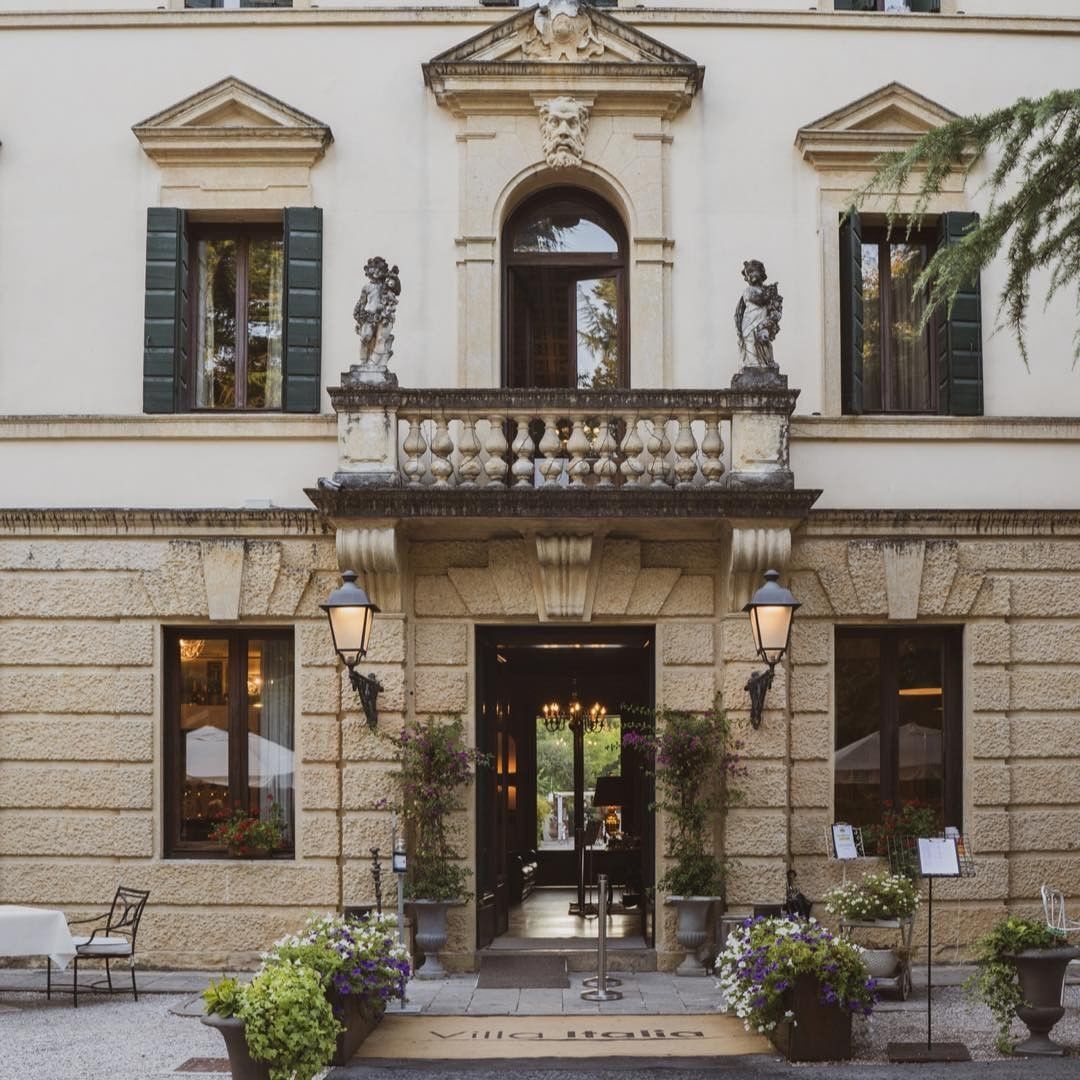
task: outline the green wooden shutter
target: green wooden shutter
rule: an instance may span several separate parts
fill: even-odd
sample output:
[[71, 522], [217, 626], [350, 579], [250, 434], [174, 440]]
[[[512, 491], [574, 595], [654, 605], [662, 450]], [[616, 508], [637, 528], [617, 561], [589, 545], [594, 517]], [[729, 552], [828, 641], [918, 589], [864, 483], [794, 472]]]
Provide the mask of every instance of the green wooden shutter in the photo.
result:
[[318, 208], [286, 208], [284, 215], [285, 298], [283, 317], [283, 410], [287, 412], [319, 412], [321, 393], [321, 296], [322, 270], [322, 210]]
[[184, 210], [153, 207], [147, 210], [147, 228], [144, 325], [143, 411], [147, 413], [171, 413], [181, 408], [181, 392], [185, 384], [188, 343], [188, 265]]
[[834, 10], [839, 11], [876, 11], [876, 6], [875, 0], [834, 0]]
[[840, 244], [841, 342], [842, 410], [843, 414], [861, 414], [863, 410], [863, 345], [864, 347], [861, 219], [857, 212], [853, 211], [840, 228]]
[[223, 8], [223, 0], [185, 0], [184, 5], [185, 9], [200, 9]]
[[940, 13], [940, 0], [907, 0], [908, 6], [913, 13]]
[[[982, 331], [981, 324], [981, 293], [979, 276], [978, 275], [957, 295], [950, 312], [938, 316], [937, 339], [939, 386], [938, 413], [945, 415], [979, 416], [983, 414]], [[957, 244], [979, 216], [975, 213], [955, 212], [942, 215], [939, 230], [939, 246]]]

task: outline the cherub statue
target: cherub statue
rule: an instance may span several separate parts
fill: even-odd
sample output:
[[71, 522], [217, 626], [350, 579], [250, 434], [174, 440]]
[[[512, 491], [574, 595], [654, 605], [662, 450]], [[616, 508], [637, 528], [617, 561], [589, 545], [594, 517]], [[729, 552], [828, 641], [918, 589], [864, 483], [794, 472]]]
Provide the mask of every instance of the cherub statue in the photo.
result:
[[367, 260], [364, 269], [368, 281], [363, 287], [353, 313], [357, 333], [360, 337], [360, 371], [385, 372], [392, 354], [393, 332], [397, 302], [401, 289], [398, 265], [390, 266], [380, 255]]
[[778, 333], [783, 303], [776, 283], [765, 284], [767, 275], [763, 262], [750, 260], [743, 263], [742, 275], [748, 284], [735, 310], [735, 323], [743, 368], [754, 367], [778, 372], [778, 366], [774, 360], [772, 342]]

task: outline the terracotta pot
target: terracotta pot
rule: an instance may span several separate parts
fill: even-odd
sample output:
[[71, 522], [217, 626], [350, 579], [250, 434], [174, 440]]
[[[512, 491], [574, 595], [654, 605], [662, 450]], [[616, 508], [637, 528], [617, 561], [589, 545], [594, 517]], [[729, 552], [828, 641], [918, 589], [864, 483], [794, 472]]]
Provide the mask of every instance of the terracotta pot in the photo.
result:
[[822, 1004], [820, 1000], [821, 985], [814, 976], [798, 976], [794, 986], [784, 994], [785, 1011], [791, 1010], [795, 1022], [780, 1022], [770, 1034], [770, 1039], [789, 1061], [833, 1061], [850, 1060], [852, 1056], [851, 1038], [852, 1014], [839, 1006]]
[[448, 974], [438, 958], [438, 953], [445, 945], [448, 937], [447, 922], [447, 909], [461, 901], [439, 901], [419, 899], [412, 901], [416, 923], [415, 942], [418, 948], [425, 956], [424, 965], [414, 974], [418, 978], [423, 979], [444, 977]]
[[1039, 1056], [1062, 1056], [1066, 1050], [1049, 1038], [1049, 1033], [1064, 1014], [1062, 998], [1066, 970], [1070, 961], [1080, 957], [1080, 950], [1072, 946], [1047, 949], [1029, 949], [1016, 954], [1004, 954], [1016, 968], [1025, 1003], [1016, 1009], [1016, 1014], [1029, 1029], [1030, 1037], [1017, 1045], [1013, 1052], [1020, 1055]]
[[211, 1014], [201, 1017], [202, 1024], [219, 1029], [225, 1041], [232, 1080], [270, 1080], [270, 1068], [268, 1063], [257, 1061], [252, 1058], [247, 1045], [243, 1022], [235, 1017], [226, 1018]]
[[676, 907], [677, 914], [676, 938], [680, 947], [686, 951], [686, 956], [676, 969], [676, 974], [683, 976], [703, 976], [707, 973], [704, 964], [698, 957], [698, 952], [707, 939], [708, 917], [712, 905], [720, 899], [715, 897], [679, 896], [670, 896], [666, 901]]
[[380, 1022], [385, 1011], [385, 1006], [381, 1003], [377, 1006], [357, 995], [341, 995], [335, 990], [329, 990], [326, 995], [334, 1011], [335, 1017], [342, 1023], [344, 1030], [338, 1037], [335, 1052], [331, 1062], [334, 1066], [343, 1066], [349, 1063], [359, 1047]]

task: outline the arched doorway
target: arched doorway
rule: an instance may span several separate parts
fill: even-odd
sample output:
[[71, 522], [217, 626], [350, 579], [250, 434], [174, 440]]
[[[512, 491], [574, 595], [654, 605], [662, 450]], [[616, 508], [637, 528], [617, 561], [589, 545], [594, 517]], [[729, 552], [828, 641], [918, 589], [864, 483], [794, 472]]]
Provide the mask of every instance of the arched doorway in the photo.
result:
[[579, 188], [557, 187], [543, 190], [525, 200], [508, 219], [503, 230], [504, 299], [502, 380], [504, 386], [547, 388], [613, 388], [629, 386], [629, 292], [627, 282], [627, 242], [625, 226], [612, 206], [596, 194]]

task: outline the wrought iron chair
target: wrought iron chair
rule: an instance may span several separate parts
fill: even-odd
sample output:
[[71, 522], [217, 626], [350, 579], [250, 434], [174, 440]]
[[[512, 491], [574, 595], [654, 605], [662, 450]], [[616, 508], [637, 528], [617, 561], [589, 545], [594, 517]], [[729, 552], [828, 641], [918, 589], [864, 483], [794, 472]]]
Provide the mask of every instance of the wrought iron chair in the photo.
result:
[[78, 960], [87, 958], [104, 959], [109, 993], [114, 992], [109, 964], [112, 959], [127, 957], [131, 975], [133, 998], [137, 1002], [138, 998], [135, 971], [135, 942], [140, 921], [150, 892], [122, 886], [118, 887], [108, 914], [89, 919], [74, 921], [68, 925], [81, 925], [104, 922], [87, 936], [74, 936], [76, 955], [73, 961], [73, 985], [74, 1007], [78, 1007]]
[[1045, 884], [1041, 888], [1041, 895], [1045, 918], [1048, 928], [1054, 933], [1063, 937], [1075, 933], [1080, 933], [1080, 921], [1068, 917], [1065, 905], [1065, 898], [1063, 892]]

